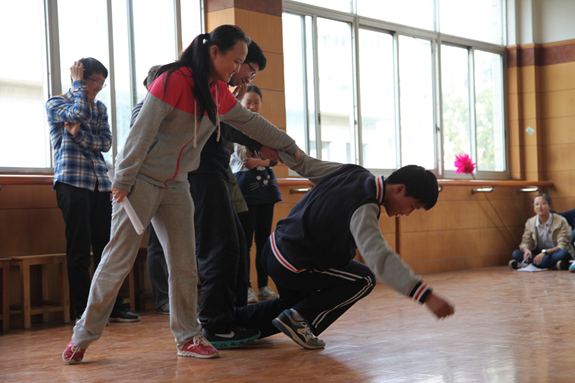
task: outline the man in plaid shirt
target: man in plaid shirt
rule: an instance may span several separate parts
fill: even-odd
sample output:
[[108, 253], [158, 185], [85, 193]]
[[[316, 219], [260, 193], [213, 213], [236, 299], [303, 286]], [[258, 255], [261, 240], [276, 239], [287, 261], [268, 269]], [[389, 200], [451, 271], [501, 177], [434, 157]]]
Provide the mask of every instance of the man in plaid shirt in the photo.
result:
[[[77, 317], [81, 316], [86, 307], [90, 288], [90, 250], [92, 250], [96, 270], [103, 250], [110, 238], [111, 215], [111, 183], [107, 176], [107, 167], [102, 154], [111, 148], [112, 138], [108, 122], [106, 106], [95, 98], [99, 91], [104, 87], [108, 72], [102, 63], [92, 58], [84, 58], [72, 64], [71, 71], [72, 88], [65, 94], [53, 97], [47, 101], [46, 108], [50, 130], [50, 137], [55, 156], [54, 181], [58, 205], [62, 212], [66, 226], [67, 258], [68, 279]], [[118, 296], [114, 310], [110, 317], [110, 321], [127, 322], [139, 321], [139, 315], [131, 313], [121, 304], [122, 298]]]

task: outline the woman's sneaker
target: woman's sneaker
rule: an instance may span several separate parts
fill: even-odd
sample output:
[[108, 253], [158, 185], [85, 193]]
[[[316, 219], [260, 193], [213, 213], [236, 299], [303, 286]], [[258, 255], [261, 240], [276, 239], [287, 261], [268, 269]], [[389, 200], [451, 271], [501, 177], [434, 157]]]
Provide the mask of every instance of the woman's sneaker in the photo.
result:
[[260, 301], [263, 300], [274, 299], [279, 297], [279, 295], [274, 292], [269, 286], [263, 286], [265, 287], [260, 287], [258, 293], [258, 298]]
[[185, 344], [182, 348], [178, 350], [177, 354], [181, 356], [201, 358], [215, 358], [219, 357], [219, 353], [216, 348], [205, 339], [203, 335], [197, 335], [191, 340]]
[[570, 267], [569, 268], [569, 272], [575, 273], [575, 263], [572, 263]]
[[319, 349], [325, 347], [325, 342], [322, 340], [315, 337], [308, 322], [304, 321], [298, 321], [293, 318], [289, 309], [288, 309], [283, 312], [275, 319], [272, 322], [275, 327], [293, 340], [298, 344], [307, 349]]
[[62, 359], [67, 363], [70, 364], [74, 364], [82, 362], [83, 357], [86, 350], [75, 346], [72, 339], [71, 339], [68, 345], [64, 351], [62, 355]]

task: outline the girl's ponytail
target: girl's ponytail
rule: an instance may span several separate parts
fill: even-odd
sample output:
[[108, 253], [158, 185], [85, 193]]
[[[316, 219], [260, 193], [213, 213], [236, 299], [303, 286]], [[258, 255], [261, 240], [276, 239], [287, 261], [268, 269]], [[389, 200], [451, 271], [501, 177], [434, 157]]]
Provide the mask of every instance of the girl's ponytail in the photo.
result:
[[222, 25], [213, 30], [212, 32], [199, 35], [193, 40], [189, 47], [184, 50], [176, 62], [162, 66], [158, 71], [158, 77], [161, 73], [168, 72], [164, 84], [164, 94], [166, 93], [166, 89], [169, 76], [176, 70], [182, 67], [190, 67], [192, 70], [192, 77], [194, 81], [194, 95], [199, 108], [192, 106], [193, 111], [199, 110], [198, 119], [199, 121], [206, 112], [211, 122], [216, 125], [217, 106], [211, 94], [209, 87], [210, 69], [210, 48], [216, 45], [222, 54], [233, 48], [238, 41], [244, 41], [248, 46], [251, 41], [239, 27], [231, 25]]

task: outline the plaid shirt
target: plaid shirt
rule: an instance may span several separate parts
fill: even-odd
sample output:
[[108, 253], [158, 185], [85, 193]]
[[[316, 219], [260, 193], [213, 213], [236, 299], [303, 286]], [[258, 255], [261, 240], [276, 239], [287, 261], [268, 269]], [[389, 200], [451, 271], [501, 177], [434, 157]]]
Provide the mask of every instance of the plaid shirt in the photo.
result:
[[[111, 183], [107, 176], [108, 169], [101, 152], [107, 152], [111, 147], [112, 137], [109, 126], [106, 108], [102, 102], [95, 100], [91, 109], [84, 89], [86, 80], [82, 80], [73, 82], [74, 94], [69, 90], [66, 94], [54, 97], [48, 100], [46, 104], [47, 117], [50, 128], [50, 137], [55, 156], [54, 183], [59, 182], [94, 191], [97, 181], [99, 192], [111, 192]], [[72, 122], [81, 123], [78, 133], [73, 137], [65, 128], [65, 122]]]

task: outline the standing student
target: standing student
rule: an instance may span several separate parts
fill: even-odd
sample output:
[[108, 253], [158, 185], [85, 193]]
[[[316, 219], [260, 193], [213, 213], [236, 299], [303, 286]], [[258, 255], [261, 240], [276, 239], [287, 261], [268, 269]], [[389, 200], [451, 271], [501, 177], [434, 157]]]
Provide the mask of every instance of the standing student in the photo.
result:
[[142, 237], [134, 229], [124, 208], [119, 203], [128, 197], [137, 215], [145, 227], [152, 221], [165, 253], [169, 271], [170, 325], [177, 344], [177, 355], [205, 358], [218, 357], [218, 351], [201, 335], [201, 327], [196, 319], [197, 281], [193, 217], [194, 205], [189, 192], [187, 173], [198, 166], [201, 149], [221, 120], [230, 122], [261, 142], [290, 153], [297, 153], [298, 147], [291, 138], [264, 119], [242, 107], [227, 88], [227, 84], [243, 63], [250, 40], [239, 27], [224, 24], [208, 33], [197, 36], [176, 62], [164, 66], [158, 71], [159, 77], [152, 85], [146, 97], [138, 118], [130, 131], [122, 151], [118, 154], [112, 190], [116, 202], [113, 207], [112, 237], [105, 249], [91, 286], [87, 309], [75, 327], [71, 340], [63, 353], [63, 360], [69, 363], [81, 362], [87, 347], [102, 335], [108, 314], [112, 309], [113, 299], [134, 263]]
[[[217, 350], [244, 344], [259, 337], [259, 330], [239, 327], [234, 321], [234, 307], [245, 306], [248, 302], [248, 275], [249, 256], [242, 227], [232, 204], [227, 184], [230, 155], [228, 141], [240, 143], [264, 152], [277, 158], [277, 153], [244, 135], [226, 123], [221, 123], [221, 138], [216, 131], [211, 135], [202, 151], [199, 168], [188, 174], [191, 195], [196, 204], [194, 218], [199, 276], [202, 283], [200, 319], [205, 337]], [[237, 73], [233, 75], [228, 85], [236, 87], [234, 94], [241, 95], [245, 93], [245, 88], [266, 65], [267, 60], [259, 46], [253, 40], [248, 47], [248, 53], [244, 62]]]
[[[255, 263], [257, 275], [258, 299], [263, 300], [279, 297], [268, 285], [268, 275], [261, 262], [261, 252], [271, 232], [275, 203], [282, 200], [281, 194], [278, 187], [275, 175], [272, 169], [277, 163], [268, 159], [264, 160], [258, 156], [256, 151], [254, 156], [245, 146], [237, 144], [231, 159], [232, 169], [238, 181], [243, 196], [248, 206], [248, 211], [238, 215], [245, 233], [247, 248], [248, 260], [255, 234], [256, 252]], [[241, 101], [246, 108], [255, 113], [259, 113], [263, 100], [261, 92], [257, 86], [249, 85], [246, 92]], [[248, 295], [254, 294], [250, 281]], [[248, 262], [248, 280], [250, 267]]]
[[[293, 207], [287, 218], [280, 220], [262, 253], [262, 259], [280, 294], [279, 298], [236, 309], [237, 321], [243, 325], [259, 328], [263, 337], [282, 332], [305, 349], [324, 348], [325, 342], [317, 337], [358, 301], [368, 295], [375, 286], [377, 276], [400, 293], [421, 304], [425, 304], [439, 319], [452, 315], [454, 310], [450, 304], [433, 293], [430, 286], [414, 273], [387, 244], [379, 228], [378, 221], [382, 206], [388, 216], [410, 215], [414, 210], [433, 208], [438, 198], [438, 185], [434, 174], [419, 166], [411, 165], [398, 169], [386, 179], [382, 176], [375, 176], [361, 166], [326, 162], [301, 154], [297, 164], [292, 156], [279, 153], [285, 164], [313, 182], [315, 187]], [[358, 249], [368, 265], [353, 260]]]
[[[70, 67], [72, 86], [66, 94], [53, 97], [47, 101], [46, 108], [50, 130], [50, 137], [55, 156], [54, 181], [58, 205], [62, 213], [65, 225], [67, 267], [70, 290], [77, 318], [81, 317], [87, 304], [91, 280], [89, 272], [91, 251], [93, 255], [94, 270], [98, 267], [103, 250], [110, 238], [111, 206], [111, 184], [107, 176], [107, 167], [102, 154], [111, 149], [112, 137], [109, 127], [106, 105], [95, 98], [105, 85], [108, 71], [101, 62], [93, 58], [82, 58]], [[122, 298], [117, 296], [109, 320], [119, 322], [134, 322], [140, 319], [139, 315], [129, 312], [127, 307], [122, 304]]]

